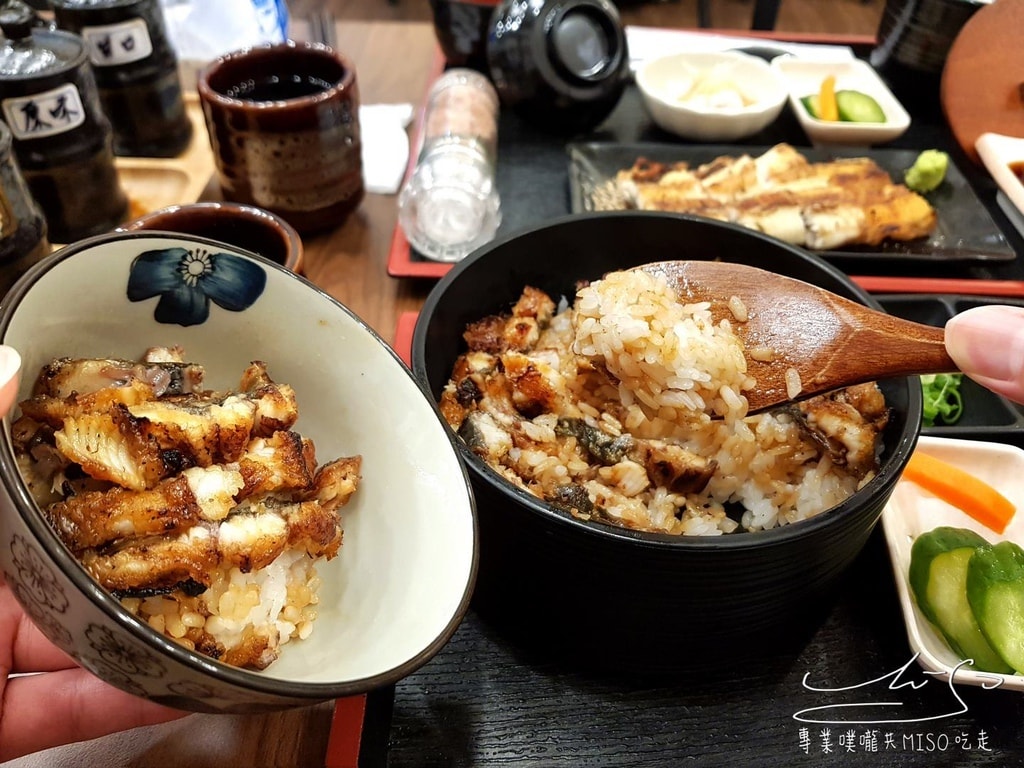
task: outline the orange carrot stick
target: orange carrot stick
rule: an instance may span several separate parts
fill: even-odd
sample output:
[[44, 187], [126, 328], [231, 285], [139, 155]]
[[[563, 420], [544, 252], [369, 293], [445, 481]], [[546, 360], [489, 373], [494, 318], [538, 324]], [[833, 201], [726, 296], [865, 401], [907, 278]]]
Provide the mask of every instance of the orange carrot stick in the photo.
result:
[[820, 119], [826, 121], [838, 121], [839, 117], [835, 86], [836, 80], [834, 76], [828, 75], [823, 81], [820, 87], [818, 109]]
[[1015, 505], [993, 487], [979, 478], [953, 465], [920, 451], [914, 451], [903, 473], [903, 477], [919, 485], [948, 503], [958, 508], [979, 522], [997, 533], [1002, 534], [1015, 513]]

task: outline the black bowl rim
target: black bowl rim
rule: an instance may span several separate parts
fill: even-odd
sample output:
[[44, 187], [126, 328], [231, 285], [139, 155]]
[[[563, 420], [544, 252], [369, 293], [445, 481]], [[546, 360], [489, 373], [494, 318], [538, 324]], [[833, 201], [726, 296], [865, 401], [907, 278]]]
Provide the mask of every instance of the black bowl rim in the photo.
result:
[[[47, 522], [31, 496], [16, 464], [9, 426], [11, 414], [3, 418], [8, 426], [0, 431], [0, 471], [18, 514], [47, 554], [84, 597], [100, 609], [102, 613], [147, 647], [166, 655], [186, 668], [208, 675], [223, 683], [278, 698], [278, 702], [258, 704], [261, 710], [280, 709], [365, 693], [396, 682], [411, 674], [430, 660], [449, 640], [461, 623], [468, 609], [479, 569], [479, 521], [474, 492], [463, 460], [458, 462], [470, 504], [473, 542], [470, 570], [459, 602], [451, 617], [435, 638], [413, 657], [396, 667], [376, 675], [343, 682], [302, 682], [264, 675], [259, 672], [233, 667], [185, 648], [159, 633], [124, 609], [118, 601], [98, 584], [60, 540]], [[117, 231], [93, 236], [62, 247], [34, 265], [17, 281], [0, 303], [0, 340], [4, 339], [12, 319], [22, 301], [35, 284], [56, 265], [82, 251], [110, 242], [118, 242], [128, 239], [167, 239], [184, 240], [244, 255], [291, 280], [296, 280], [347, 315], [363, 330], [369, 333], [411, 379], [419, 392], [424, 391], [409, 368], [389, 344], [350, 309], [306, 279], [263, 256], [201, 236], [160, 230], [141, 230], [132, 232]], [[435, 412], [458, 459], [460, 443], [435, 408]], [[176, 707], [188, 706], [185, 697], [177, 697]]]
[[[922, 400], [920, 388], [911, 386], [907, 380], [908, 400], [907, 419], [888, 460], [871, 480], [837, 505], [805, 520], [760, 531], [741, 531], [723, 535], [691, 536], [638, 531], [595, 521], [582, 520], [544, 501], [504, 479], [457, 438], [457, 444], [463, 458], [473, 475], [503, 495], [509, 495], [530, 513], [565, 531], [572, 530], [607, 544], [615, 542], [632, 547], [701, 552], [771, 548], [811, 536], [820, 529], [833, 525], [835, 520], [855, 515], [864, 500], [877, 493], [883, 494], [895, 485], [916, 444], [920, 431]], [[427, 325], [449, 286], [474, 264], [512, 241], [552, 228], [581, 225], [592, 219], [674, 219], [712, 228], [725, 228], [791, 254], [839, 280], [865, 305], [884, 312], [879, 303], [841, 271], [814, 253], [740, 225], [687, 214], [656, 211], [627, 210], [577, 213], [548, 219], [539, 224], [518, 229], [479, 247], [452, 268], [430, 291], [417, 318], [412, 337], [411, 362], [414, 375], [434, 401], [424, 364]]]

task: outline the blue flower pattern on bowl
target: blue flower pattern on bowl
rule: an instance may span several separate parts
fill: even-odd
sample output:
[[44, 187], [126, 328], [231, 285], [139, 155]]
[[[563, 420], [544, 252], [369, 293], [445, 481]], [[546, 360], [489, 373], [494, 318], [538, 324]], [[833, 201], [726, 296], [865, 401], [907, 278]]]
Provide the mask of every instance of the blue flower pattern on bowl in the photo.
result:
[[211, 251], [201, 246], [191, 248], [177, 247], [142, 252], [132, 261], [127, 288], [127, 297], [134, 302], [142, 301], [156, 296], [160, 297], [154, 312], [154, 318], [158, 323], [186, 326], [202, 324], [208, 319], [211, 301], [224, 309], [231, 311], [243, 311], [252, 305], [264, 291], [267, 277], [264, 269], [253, 261], [228, 253]]

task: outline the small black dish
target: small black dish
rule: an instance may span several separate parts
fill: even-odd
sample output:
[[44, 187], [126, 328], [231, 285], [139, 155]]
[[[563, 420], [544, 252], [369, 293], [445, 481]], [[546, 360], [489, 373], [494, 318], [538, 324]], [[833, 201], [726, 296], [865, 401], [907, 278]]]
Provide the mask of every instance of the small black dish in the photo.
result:
[[[926, 436], [994, 441], [1024, 446], [1024, 407], [1002, 397], [964, 377], [961, 386], [964, 408], [961, 418], [953, 425], [922, 426], [921, 433]], [[917, 322], [941, 328], [954, 315], [975, 307], [998, 303], [1024, 307], [1024, 301], [1011, 299], [987, 300], [983, 298], [952, 295], [891, 294], [879, 297], [880, 304], [888, 313]]]

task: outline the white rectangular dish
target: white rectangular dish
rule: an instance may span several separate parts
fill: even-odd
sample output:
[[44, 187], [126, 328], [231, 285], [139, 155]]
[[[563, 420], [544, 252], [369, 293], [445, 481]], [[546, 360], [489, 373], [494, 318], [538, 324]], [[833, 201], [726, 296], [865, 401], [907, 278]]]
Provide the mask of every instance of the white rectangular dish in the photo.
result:
[[[852, 59], [845, 61], [817, 61], [802, 59], [787, 55], [775, 58], [771, 64], [787, 82], [790, 106], [808, 137], [815, 145], [836, 144], [869, 146], [894, 140], [904, 133], [910, 125], [911, 117], [871, 66], [862, 60]], [[819, 93], [822, 82], [829, 74], [836, 78], [835, 90], [851, 90], [866, 94], [877, 102], [885, 116], [885, 122], [865, 123], [820, 120], [810, 115], [801, 100], [805, 97]]]
[[922, 668], [954, 683], [1024, 691], [1024, 675], [1010, 675], [976, 671], [965, 666], [919, 609], [910, 590], [908, 576], [912, 544], [917, 536], [940, 526], [951, 526], [973, 530], [992, 543], [1004, 540], [1024, 541], [1024, 449], [1000, 443], [921, 436], [916, 450], [933, 456], [963, 469], [987, 482], [1016, 504], [1019, 511], [1001, 536], [909, 480], [900, 480], [882, 515], [882, 522], [910, 647]]

